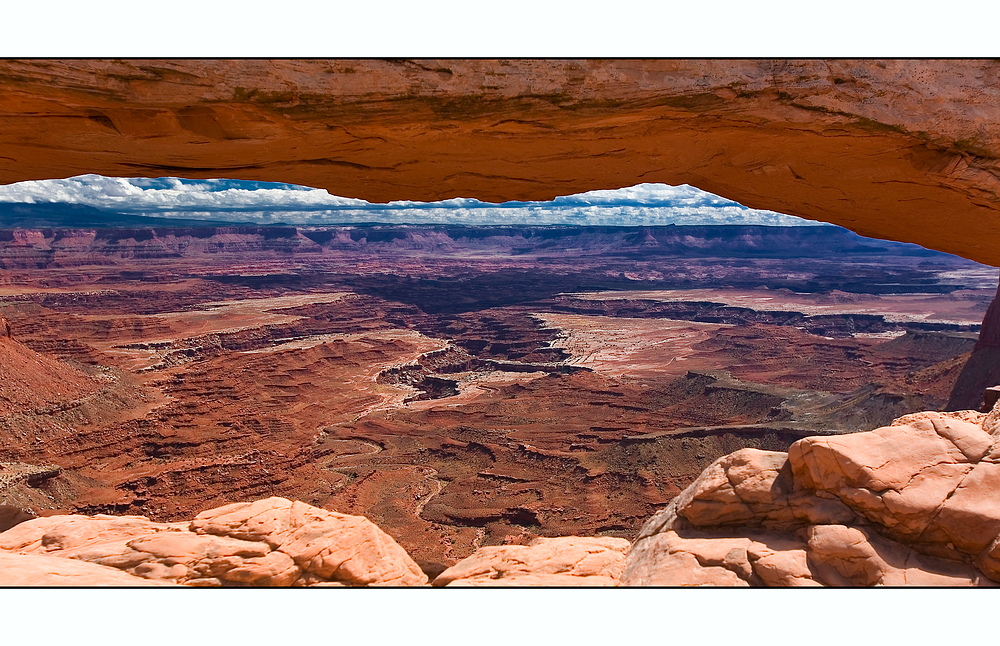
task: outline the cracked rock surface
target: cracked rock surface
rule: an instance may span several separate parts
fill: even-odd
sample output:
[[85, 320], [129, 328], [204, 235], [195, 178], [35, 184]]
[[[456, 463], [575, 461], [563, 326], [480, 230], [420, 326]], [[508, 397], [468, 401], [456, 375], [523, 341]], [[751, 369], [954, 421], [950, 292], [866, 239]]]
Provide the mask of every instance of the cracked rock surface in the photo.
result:
[[626, 539], [607, 537], [575, 537], [537, 538], [527, 545], [493, 546], [482, 548], [440, 574], [432, 583], [436, 586], [617, 586], [630, 544]]
[[912, 415], [870, 432], [804, 438], [791, 445], [788, 453], [744, 449], [718, 459], [666, 508], [647, 521], [627, 558], [622, 585], [796, 586], [801, 585], [848, 586], [985, 586], [1000, 580], [1000, 451], [988, 415], [980, 426], [967, 413], [923, 413]]
[[43, 555], [0, 552], [0, 586], [105, 586], [122, 587], [145, 586], [168, 586], [175, 585], [167, 581], [149, 579], [133, 575], [114, 568], [83, 561]]
[[147, 580], [195, 586], [296, 586], [340, 584], [346, 585], [401, 586], [425, 585], [428, 579], [401, 546], [366, 518], [346, 515], [275, 497], [248, 503], [237, 503], [202, 512], [192, 522], [156, 523], [140, 516], [54, 516], [25, 521], [0, 535], [0, 557], [29, 556], [50, 559], [38, 566], [41, 570], [36, 584], [11, 568], [0, 569], [0, 585], [91, 585], [84, 582], [53, 583], [52, 574], [45, 569], [54, 557], [93, 564], [115, 573], [107, 585], [141, 585]]

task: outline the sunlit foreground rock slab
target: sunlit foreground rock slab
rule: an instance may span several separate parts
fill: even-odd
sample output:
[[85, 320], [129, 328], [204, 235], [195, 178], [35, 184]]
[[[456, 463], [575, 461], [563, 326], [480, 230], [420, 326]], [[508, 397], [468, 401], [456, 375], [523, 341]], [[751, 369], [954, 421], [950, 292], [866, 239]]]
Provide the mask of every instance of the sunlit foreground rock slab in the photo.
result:
[[83, 561], [52, 556], [0, 552], [0, 582], [5, 586], [99, 586], [104, 587], [161, 586], [176, 586], [166, 581], [142, 578], [114, 568]]
[[519, 545], [484, 547], [440, 574], [433, 582], [434, 586], [575, 586], [609, 587], [618, 585], [630, 544], [626, 539], [607, 537], [562, 537], [558, 538], [537, 538], [527, 546]]
[[999, 421], [993, 413], [978, 425], [967, 412], [957, 413], [920, 413], [899, 418], [892, 425], [863, 433], [805, 438], [791, 445], [788, 453], [744, 449], [718, 459], [678, 497], [646, 523], [627, 558], [622, 585], [705, 586], [993, 586], [1000, 576], [1000, 450], [994, 433]]
[[[9, 567], [0, 567], [0, 585], [144, 585], [151, 581], [198, 586], [244, 585], [261, 586], [357, 585], [386, 586], [424, 586], [428, 579], [406, 552], [390, 537], [365, 518], [346, 515], [275, 497], [250, 503], [237, 503], [202, 512], [192, 522], [156, 523], [139, 516], [55, 516], [23, 522], [0, 535], [0, 555], [9, 560], [27, 555], [38, 560], [23, 564], [39, 574], [33, 576], [12, 560]], [[81, 566], [67, 575], [52, 569], [56, 556]]]

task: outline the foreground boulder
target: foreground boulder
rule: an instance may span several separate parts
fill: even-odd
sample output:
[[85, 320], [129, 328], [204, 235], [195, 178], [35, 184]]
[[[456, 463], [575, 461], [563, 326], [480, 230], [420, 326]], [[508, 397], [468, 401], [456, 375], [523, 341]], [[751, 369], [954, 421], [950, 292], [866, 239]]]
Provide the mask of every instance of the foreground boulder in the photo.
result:
[[470, 556], [444, 571], [433, 582], [433, 586], [594, 586], [605, 587], [618, 585], [630, 544], [626, 539], [605, 537], [575, 537], [543, 538], [535, 538], [529, 545], [516, 545], [483, 547]]
[[152, 580], [129, 574], [117, 569], [83, 561], [50, 556], [17, 554], [0, 552], [0, 584], [7, 586], [107, 586], [122, 587], [145, 586], [169, 586], [174, 584], [164, 581]]
[[647, 521], [627, 558], [622, 585], [798, 586], [803, 585], [852, 586], [890, 585], [953, 586], [993, 585], [1000, 575], [1000, 448], [985, 419], [981, 425], [968, 420], [977, 418], [961, 413], [923, 413], [899, 419], [893, 425], [864, 433], [804, 438], [792, 444], [787, 454], [746, 448], [719, 459], [662, 511]]
[[[292, 586], [341, 584], [348, 585], [407, 586], [427, 584], [427, 578], [401, 546], [364, 517], [350, 516], [277, 497], [249, 503], [237, 503], [202, 512], [192, 522], [156, 523], [139, 516], [54, 516], [26, 521], [0, 534], [0, 553], [53, 557], [83, 561], [135, 578], [198, 586]], [[16, 585], [14, 569], [0, 569], [0, 585]]]
[[806, 438], [789, 447], [789, 459], [797, 484], [808, 491], [825, 493], [842, 501], [864, 518], [880, 527], [885, 535], [947, 558], [960, 558], [961, 554], [979, 555], [1000, 533], [1000, 454], [992, 452], [995, 438], [977, 425], [941, 416], [918, 420], [906, 426], [891, 426], [864, 433], [827, 437]]

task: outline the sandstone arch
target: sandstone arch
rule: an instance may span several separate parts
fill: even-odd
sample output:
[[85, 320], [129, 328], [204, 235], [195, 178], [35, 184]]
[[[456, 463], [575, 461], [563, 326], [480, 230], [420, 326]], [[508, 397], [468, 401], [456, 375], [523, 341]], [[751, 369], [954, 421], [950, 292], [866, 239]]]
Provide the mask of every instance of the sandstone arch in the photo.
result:
[[374, 201], [401, 199], [429, 200], [460, 196], [491, 200], [540, 199], [598, 188], [615, 188], [643, 182], [689, 183], [750, 205], [840, 224], [865, 235], [908, 241], [1000, 266], [1000, 233], [994, 225], [1000, 194], [1000, 62], [989, 60], [585, 60], [303, 60], [0, 60], [0, 182], [68, 176], [88, 172], [129, 176], [227, 177], [300, 183]]

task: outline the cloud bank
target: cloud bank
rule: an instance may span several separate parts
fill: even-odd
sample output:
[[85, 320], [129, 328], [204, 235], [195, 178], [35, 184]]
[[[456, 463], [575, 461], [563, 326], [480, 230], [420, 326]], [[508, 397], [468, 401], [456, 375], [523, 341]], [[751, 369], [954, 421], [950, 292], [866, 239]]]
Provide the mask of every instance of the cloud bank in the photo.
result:
[[676, 224], [681, 225], [744, 224], [779, 226], [815, 226], [824, 224], [770, 211], [752, 209], [688, 185], [643, 184], [616, 190], [598, 190], [556, 198], [549, 202], [509, 202], [496, 204], [460, 197], [433, 203], [402, 201], [379, 204], [331, 195], [327, 190], [289, 184], [222, 179], [194, 180], [179, 178], [114, 178], [91, 174], [66, 179], [29, 181], [0, 186], [0, 202], [79, 204], [113, 212], [154, 217], [176, 217], [270, 224], [322, 225], [373, 222], [401, 224], [534, 224], [623, 226]]

